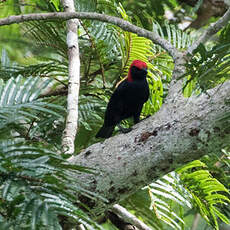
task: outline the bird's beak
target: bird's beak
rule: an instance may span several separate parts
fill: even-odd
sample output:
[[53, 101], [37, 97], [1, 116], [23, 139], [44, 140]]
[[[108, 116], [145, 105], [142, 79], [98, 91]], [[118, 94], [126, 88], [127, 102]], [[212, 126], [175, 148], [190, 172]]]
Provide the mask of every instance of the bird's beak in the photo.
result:
[[142, 70], [144, 70], [147, 74], [147, 71], [148, 73], [147, 68], [142, 68]]

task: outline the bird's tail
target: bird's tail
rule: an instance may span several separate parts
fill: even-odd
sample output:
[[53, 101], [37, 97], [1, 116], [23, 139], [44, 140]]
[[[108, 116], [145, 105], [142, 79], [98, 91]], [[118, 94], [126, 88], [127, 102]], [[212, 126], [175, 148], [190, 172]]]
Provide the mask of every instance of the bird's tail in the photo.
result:
[[102, 126], [101, 128], [96, 135], [96, 138], [108, 138], [112, 136], [113, 131], [115, 127], [116, 126], [106, 126], [108, 127]]

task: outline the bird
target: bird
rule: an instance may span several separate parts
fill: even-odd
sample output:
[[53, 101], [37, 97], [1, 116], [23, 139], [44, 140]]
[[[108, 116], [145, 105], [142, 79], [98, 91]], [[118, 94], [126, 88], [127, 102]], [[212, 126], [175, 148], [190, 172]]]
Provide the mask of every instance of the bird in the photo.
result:
[[128, 118], [133, 117], [134, 125], [140, 121], [140, 114], [144, 103], [148, 100], [149, 96], [149, 88], [148, 83], [146, 78], [147, 76], [147, 64], [140, 60], [134, 60], [131, 64], [128, 73], [128, 75], [125, 80], [120, 83], [113, 93], [108, 103], [105, 114], [104, 120], [104, 124], [96, 134], [96, 138], [107, 138], [111, 137], [114, 129], [117, 124], [121, 132], [126, 133], [132, 130], [130, 128], [126, 129], [120, 126], [121, 121]]

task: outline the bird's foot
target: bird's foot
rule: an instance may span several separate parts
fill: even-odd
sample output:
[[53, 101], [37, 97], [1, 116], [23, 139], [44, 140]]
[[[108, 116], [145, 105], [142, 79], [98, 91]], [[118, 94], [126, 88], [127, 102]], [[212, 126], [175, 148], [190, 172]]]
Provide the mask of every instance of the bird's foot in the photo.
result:
[[133, 129], [131, 128], [125, 128], [120, 125], [118, 125], [119, 131], [121, 131], [123, 133], [127, 133], [131, 131]]
[[145, 120], [151, 116], [152, 115], [147, 115], [146, 117], [140, 120], [141, 121]]
[[119, 130], [123, 133], [127, 133], [131, 131], [133, 129], [131, 128], [124, 128], [121, 130]]

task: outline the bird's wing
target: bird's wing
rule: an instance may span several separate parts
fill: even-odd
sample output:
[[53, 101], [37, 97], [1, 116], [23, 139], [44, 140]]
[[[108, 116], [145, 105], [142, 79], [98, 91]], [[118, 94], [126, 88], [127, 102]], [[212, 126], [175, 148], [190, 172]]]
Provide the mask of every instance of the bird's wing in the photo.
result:
[[126, 93], [127, 85], [128, 82], [127, 81], [123, 81], [123, 82], [119, 84], [119, 85], [114, 92], [111, 97], [109, 103], [110, 106], [112, 106], [117, 109], [120, 110], [122, 109], [123, 105], [124, 98], [127, 92]]
[[126, 92], [126, 81], [124, 81], [118, 86], [112, 95], [108, 104], [107, 107], [105, 115], [105, 121], [106, 126], [115, 125], [121, 121], [122, 115], [124, 111], [124, 99]]

